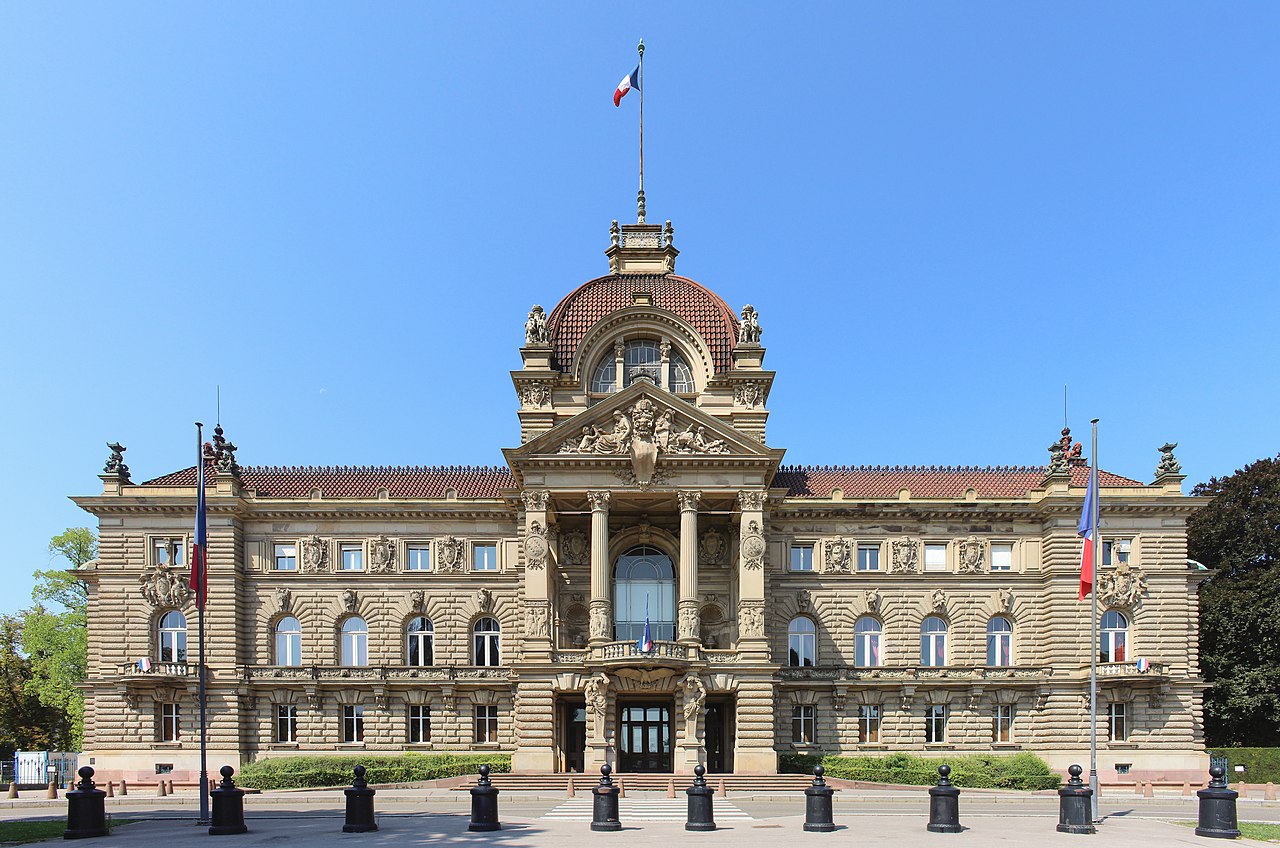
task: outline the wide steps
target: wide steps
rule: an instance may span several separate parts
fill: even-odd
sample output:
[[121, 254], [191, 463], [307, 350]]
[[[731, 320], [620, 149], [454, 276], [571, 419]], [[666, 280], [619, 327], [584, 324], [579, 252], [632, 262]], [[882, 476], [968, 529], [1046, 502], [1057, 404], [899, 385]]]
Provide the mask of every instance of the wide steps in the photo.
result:
[[[567, 793], [571, 783], [575, 792], [585, 792], [599, 784], [599, 775], [558, 773], [554, 774], [491, 774], [491, 784], [502, 791], [558, 792]], [[761, 775], [707, 774], [707, 784], [718, 791], [723, 787], [725, 792], [792, 792], [801, 791], [812, 784], [812, 778], [805, 775], [791, 774]], [[627, 792], [665, 792], [672, 788], [679, 793], [693, 784], [693, 776], [655, 773], [613, 774], [613, 781]], [[452, 788], [459, 791], [468, 790], [476, 784], [473, 778]]]

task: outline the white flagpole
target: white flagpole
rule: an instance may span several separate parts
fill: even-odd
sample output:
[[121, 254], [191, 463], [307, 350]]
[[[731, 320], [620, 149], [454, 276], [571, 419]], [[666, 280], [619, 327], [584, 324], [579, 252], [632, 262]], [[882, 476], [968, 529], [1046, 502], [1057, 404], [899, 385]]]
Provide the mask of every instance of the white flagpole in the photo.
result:
[[645, 48], [642, 38], [638, 45], [639, 61], [637, 77], [639, 88], [639, 181], [638, 204], [638, 218], [637, 223], [641, 224], [645, 223], [646, 213], [643, 177], [643, 100], [644, 96], [643, 69], [643, 57]]
[[1091, 522], [1093, 527], [1094, 543], [1092, 547], [1091, 624], [1090, 702], [1090, 760], [1091, 816], [1093, 821], [1099, 821], [1098, 807], [1100, 790], [1097, 768], [1097, 675], [1098, 643], [1098, 587], [1101, 546], [1102, 542], [1099, 524], [1098, 457], [1098, 419], [1094, 418], [1092, 422], [1092, 459], [1090, 473], [1090, 483], [1093, 493]]

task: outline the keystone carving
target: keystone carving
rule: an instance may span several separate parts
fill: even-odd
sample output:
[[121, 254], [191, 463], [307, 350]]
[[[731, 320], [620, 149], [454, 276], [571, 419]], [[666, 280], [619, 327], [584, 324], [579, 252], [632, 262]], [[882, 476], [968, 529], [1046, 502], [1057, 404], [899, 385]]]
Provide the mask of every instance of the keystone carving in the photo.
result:
[[152, 608], [172, 606], [177, 607], [184, 606], [193, 596], [186, 579], [175, 569], [169, 569], [156, 565], [144, 571], [140, 576], [140, 593]]
[[810, 608], [812, 599], [810, 592], [806, 589], [800, 589], [796, 595], [796, 601], [797, 609], [802, 612], [807, 612]]
[[849, 574], [852, 557], [852, 545], [850, 541], [842, 538], [829, 539], [824, 542], [824, 573]]
[[753, 519], [748, 522], [747, 527], [741, 538], [740, 547], [741, 561], [748, 570], [762, 570], [767, 546], [758, 521]]
[[931, 595], [931, 610], [941, 614], [945, 614], [947, 610], [947, 600], [945, 592], [940, 589], [934, 589]]
[[359, 602], [357, 593], [351, 589], [345, 589], [342, 594], [342, 601], [344, 609], [349, 613], [353, 614], [358, 612]]
[[383, 534], [370, 542], [370, 557], [371, 573], [385, 573], [393, 570], [395, 561], [396, 545]]
[[983, 541], [972, 535], [958, 545], [959, 557], [959, 573], [981, 573], [983, 569], [985, 556], [985, 545]]
[[474, 598], [476, 607], [479, 611], [487, 613], [492, 612], [494, 605], [494, 598], [492, 592], [487, 588], [482, 587], [476, 591]]
[[328, 571], [328, 546], [326, 541], [315, 535], [305, 538], [302, 542], [303, 564], [303, 572], [311, 574], [322, 573]]
[[443, 573], [460, 573], [465, 570], [464, 559], [465, 543], [457, 537], [449, 536], [439, 541], [436, 546], [437, 562], [438, 569]]
[[868, 612], [875, 614], [879, 613], [881, 608], [882, 600], [880, 593], [874, 589], [870, 589], [865, 592], [864, 598]]
[[905, 538], [894, 540], [891, 545], [892, 573], [916, 573], [918, 569], [919, 547], [917, 542], [912, 539]]
[[410, 604], [413, 611], [419, 613], [425, 613], [425, 592], [422, 590], [413, 590], [410, 594]]
[[1014, 597], [1012, 590], [1009, 588], [1000, 588], [997, 594], [997, 607], [1000, 611], [1011, 613], [1013, 609]]
[[290, 612], [292, 607], [292, 595], [289, 589], [282, 587], [275, 588], [274, 596], [275, 602], [278, 610], [281, 614]]

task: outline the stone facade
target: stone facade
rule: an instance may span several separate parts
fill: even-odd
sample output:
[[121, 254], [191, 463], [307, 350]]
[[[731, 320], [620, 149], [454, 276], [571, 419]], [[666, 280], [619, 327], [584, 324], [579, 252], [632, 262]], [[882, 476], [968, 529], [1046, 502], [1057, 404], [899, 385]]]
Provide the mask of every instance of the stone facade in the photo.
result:
[[[750, 305], [737, 313], [695, 282], [676, 276], [672, 227], [615, 224], [607, 253], [612, 273], [581, 286], [548, 314], [537, 306], [527, 315], [521, 370], [514, 371], [521, 445], [505, 450], [505, 468], [241, 468], [220, 429], [206, 451], [210, 586], [205, 614], [211, 762], [224, 764], [295, 752], [503, 750], [524, 771], [589, 770], [605, 761], [627, 770], [772, 772], [782, 753], [1033, 750], [1058, 767], [1087, 758], [1090, 603], [1077, 601], [1080, 543], [1075, 530], [1088, 473], [1086, 460], [1064, 431], [1046, 468], [781, 468], [783, 451], [767, 442], [768, 400], [775, 373], [764, 369], [760, 316]], [[195, 467], [135, 485], [113, 443], [100, 495], [75, 500], [99, 519], [100, 555], [82, 570], [90, 589], [86, 748], [103, 777], [143, 778], [166, 766], [186, 778], [198, 769], [196, 611], [185, 568], [195, 499]], [[1114, 613], [1099, 674], [1100, 772], [1127, 765], [1133, 774], [1203, 770], [1194, 573], [1186, 560], [1186, 519], [1193, 509], [1168, 444], [1154, 484], [1100, 472], [1108, 560], [1099, 578], [1101, 614]], [[653, 646], [643, 644], [642, 596]]]

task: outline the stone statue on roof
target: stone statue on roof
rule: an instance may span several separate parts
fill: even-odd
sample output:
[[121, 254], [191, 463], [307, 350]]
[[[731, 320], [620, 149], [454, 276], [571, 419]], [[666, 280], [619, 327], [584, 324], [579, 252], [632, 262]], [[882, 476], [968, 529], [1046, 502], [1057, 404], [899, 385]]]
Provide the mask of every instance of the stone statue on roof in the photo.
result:
[[549, 344], [549, 332], [546, 315], [542, 307], [535, 304], [530, 311], [525, 326], [526, 346]]
[[758, 314], [751, 304], [747, 304], [742, 308], [739, 324], [739, 344], [750, 345], [759, 345], [762, 332], [762, 328], [758, 320]]

